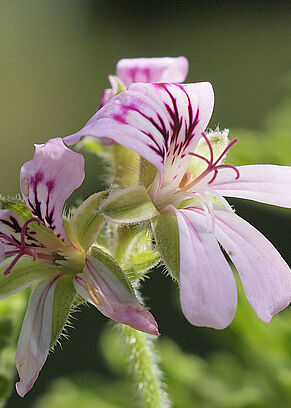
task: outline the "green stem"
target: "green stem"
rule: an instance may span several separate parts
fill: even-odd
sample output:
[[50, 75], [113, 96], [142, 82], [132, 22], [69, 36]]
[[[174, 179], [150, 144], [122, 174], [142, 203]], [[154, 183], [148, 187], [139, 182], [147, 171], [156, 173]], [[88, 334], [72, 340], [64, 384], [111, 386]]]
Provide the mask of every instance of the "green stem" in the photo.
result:
[[170, 407], [170, 403], [168, 399], [168, 396], [161, 381], [161, 372], [158, 367], [156, 361], [157, 361], [157, 357], [154, 352], [154, 346], [153, 341], [150, 336], [136, 330], [128, 326], [122, 325], [121, 326], [126, 343], [126, 347], [128, 354], [128, 360], [132, 370], [134, 373], [145, 408], [163, 408]]

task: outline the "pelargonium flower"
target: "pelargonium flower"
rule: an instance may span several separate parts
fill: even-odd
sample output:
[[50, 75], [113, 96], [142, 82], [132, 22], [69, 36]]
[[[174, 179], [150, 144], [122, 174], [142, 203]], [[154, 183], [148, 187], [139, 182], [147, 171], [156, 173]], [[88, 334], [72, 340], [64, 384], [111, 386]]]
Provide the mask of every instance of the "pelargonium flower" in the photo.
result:
[[0, 269], [2, 273], [0, 277], [0, 297], [6, 297], [32, 285], [36, 285], [32, 292], [17, 345], [16, 364], [20, 379], [16, 386], [18, 392], [22, 397], [31, 389], [47, 357], [50, 348], [54, 345], [62, 331], [78, 293], [107, 317], [151, 334], [159, 335], [157, 325], [152, 315], [140, 305], [126, 277], [116, 262], [107, 254], [92, 245], [104, 223], [103, 215], [93, 213], [107, 193], [97, 193], [87, 199], [77, 210], [71, 219], [67, 220], [63, 216], [64, 203], [74, 190], [80, 186], [84, 178], [84, 160], [81, 154], [73, 152], [65, 146], [61, 138], [55, 138], [42, 145], [36, 145], [36, 151], [33, 159], [23, 165], [20, 175], [21, 192], [27, 205], [15, 202], [3, 202], [0, 215]]
[[187, 319], [194, 325], [222, 329], [229, 325], [235, 314], [237, 303], [237, 290], [231, 269], [220, 248], [220, 243], [236, 267], [248, 299], [259, 318], [266, 322], [270, 321], [272, 316], [288, 306], [291, 299], [291, 279], [290, 268], [270, 242], [255, 228], [235, 214], [224, 197], [238, 197], [289, 208], [291, 204], [291, 167], [270, 165], [258, 165], [234, 167], [223, 163], [224, 156], [237, 140], [228, 143], [227, 132], [204, 133], [214, 106], [214, 95], [211, 83], [182, 84], [156, 83], [152, 84], [134, 84], [111, 100], [91, 118], [81, 131], [64, 139], [67, 144], [74, 144], [84, 135], [109, 137], [140, 155], [145, 160], [141, 160], [139, 180], [141, 185], [117, 192], [107, 198], [100, 206], [104, 214], [117, 222], [138, 222], [151, 218], [153, 231], [160, 254], [169, 271], [180, 279], [180, 298], [183, 311]]
[[107, 89], [103, 92], [101, 106], [104, 106], [110, 99], [133, 83], [178, 82], [176, 83], [181, 83], [185, 81], [188, 71], [188, 60], [182, 56], [181, 57], [145, 58], [121, 59], [116, 66], [116, 76], [109, 75], [109, 80], [112, 87], [111, 89]]

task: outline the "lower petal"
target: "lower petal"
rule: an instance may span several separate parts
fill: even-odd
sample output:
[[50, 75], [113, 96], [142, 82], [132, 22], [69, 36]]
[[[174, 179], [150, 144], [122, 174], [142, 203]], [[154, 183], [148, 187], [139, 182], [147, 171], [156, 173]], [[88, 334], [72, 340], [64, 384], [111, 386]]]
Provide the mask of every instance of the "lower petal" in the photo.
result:
[[46, 281], [37, 286], [31, 295], [27, 311], [23, 323], [17, 346], [16, 361], [16, 366], [19, 374], [20, 380], [16, 385], [16, 389], [19, 395], [23, 397], [33, 386], [39, 374], [39, 373], [47, 358], [50, 346], [52, 329], [52, 315], [54, 291], [58, 278], [58, 276], [52, 280]]
[[216, 229], [216, 234], [218, 239], [227, 252], [234, 264], [239, 274], [247, 297], [249, 301], [259, 318], [265, 322], [270, 322], [274, 315], [288, 306], [291, 300], [291, 274], [290, 269], [282, 257], [270, 242], [257, 230], [247, 222], [235, 214], [227, 211], [220, 207], [215, 209]]
[[109, 255], [105, 254], [101, 255], [105, 261], [107, 265], [96, 258], [98, 254], [95, 250], [95, 256], [87, 256], [86, 265], [84, 272], [77, 275], [74, 281], [75, 290], [87, 301], [92, 304], [103, 314], [107, 317], [113, 320], [130, 326], [138, 330], [155, 335], [159, 335], [157, 324], [151, 313], [144, 308], [142, 306], [126, 282], [121, 276], [122, 272], [118, 265]]
[[221, 251], [213, 233], [207, 231], [207, 223], [204, 215], [190, 210], [176, 210], [176, 214], [179, 228], [180, 248], [180, 295], [182, 308], [185, 316], [193, 325], [210, 327], [218, 329], [222, 329], [229, 325], [233, 319], [235, 314], [237, 303], [237, 294], [235, 282], [232, 272], [228, 264]]

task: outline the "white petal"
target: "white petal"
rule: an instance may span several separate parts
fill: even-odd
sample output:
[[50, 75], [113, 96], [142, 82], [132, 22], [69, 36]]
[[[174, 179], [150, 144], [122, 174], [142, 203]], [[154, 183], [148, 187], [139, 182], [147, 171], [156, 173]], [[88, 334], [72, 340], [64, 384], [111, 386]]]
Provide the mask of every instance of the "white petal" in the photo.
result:
[[177, 219], [179, 227], [180, 249], [180, 296], [182, 308], [186, 317], [193, 325], [211, 327], [218, 329], [222, 329], [229, 325], [233, 319], [235, 314], [237, 303], [237, 294], [235, 282], [232, 272], [228, 264], [221, 251], [213, 233], [207, 231], [207, 226], [206, 217], [202, 214], [187, 209], [185, 210], [176, 210]]
[[43, 282], [32, 292], [27, 311], [23, 323], [17, 346], [16, 361], [16, 366], [19, 374], [20, 380], [16, 385], [17, 393], [23, 397], [33, 386], [39, 374], [39, 373], [47, 358], [50, 346], [52, 329], [52, 315], [54, 291], [58, 277], [56, 277], [52, 280]]
[[239, 170], [240, 176], [238, 180], [236, 180], [234, 171], [230, 169], [223, 169], [219, 171], [217, 177], [211, 185], [212, 189], [219, 191], [222, 195], [226, 196], [243, 198], [279, 206], [291, 208], [291, 167], [286, 166], [268, 165], [247, 165], [245, 166], [238, 166], [237, 169]]
[[275, 248], [262, 234], [247, 222], [235, 214], [216, 206], [215, 214], [216, 222], [216, 234], [218, 239], [232, 260], [240, 276], [247, 298], [260, 319], [268, 323], [274, 315], [288, 306], [291, 300], [291, 272], [289, 267]]

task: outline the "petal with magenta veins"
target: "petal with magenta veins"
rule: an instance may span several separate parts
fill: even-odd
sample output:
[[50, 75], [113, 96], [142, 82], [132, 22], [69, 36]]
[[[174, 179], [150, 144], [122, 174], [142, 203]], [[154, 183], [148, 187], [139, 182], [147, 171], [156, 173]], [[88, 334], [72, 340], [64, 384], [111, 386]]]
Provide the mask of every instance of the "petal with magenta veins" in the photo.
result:
[[287, 166], [269, 165], [248, 165], [244, 166], [238, 166], [237, 169], [240, 175], [238, 180], [235, 179], [233, 169], [224, 169], [219, 172], [211, 187], [219, 192], [224, 196], [243, 198], [274, 205], [291, 208], [291, 167]]
[[182, 177], [184, 173], [181, 164], [186, 168], [191, 158], [186, 156], [189, 151], [194, 151], [197, 144], [210, 119], [214, 103], [214, 96], [212, 87], [209, 82], [183, 85], [162, 83], [158, 84], [132, 84], [129, 88], [112, 99], [88, 121], [84, 128], [75, 134], [64, 138], [64, 142], [70, 145], [76, 143], [81, 136], [88, 135], [99, 137], [108, 137], [134, 151], [154, 165], [160, 173], [160, 181], [162, 180], [165, 164], [169, 173], [166, 178], [173, 179], [178, 172]]
[[213, 233], [208, 232], [206, 218], [204, 214], [200, 214], [190, 210], [175, 210], [178, 222], [180, 243], [180, 297], [182, 309], [185, 316], [191, 324], [198, 326], [204, 326], [219, 329], [223, 329], [229, 325], [234, 317], [237, 305], [237, 291], [234, 277], [230, 267], [222, 253]]
[[188, 71], [188, 61], [184, 56], [173, 58], [169, 57], [159, 58], [147, 58], [125, 59], [121, 59], [117, 64], [116, 71], [117, 75], [122, 81], [126, 87], [134, 83], [176, 82], [181, 84], [186, 78]]
[[249, 301], [259, 318], [265, 322], [270, 322], [273, 316], [288, 306], [291, 300], [291, 272], [289, 267], [281, 256], [271, 243], [262, 234], [246, 221], [235, 214], [226, 210], [221, 207], [215, 206], [215, 211], [216, 233], [217, 238], [228, 254], [235, 266], [239, 274], [244, 290]]
[[[30, 219], [32, 220], [27, 227], [25, 231], [25, 247], [28, 249], [35, 250], [38, 254], [56, 250], [64, 245], [50, 230], [34, 221], [32, 215], [25, 204], [17, 204], [17, 206], [13, 206], [13, 203], [6, 203], [7, 207], [15, 208], [16, 211], [8, 209], [0, 210], [0, 242], [4, 243], [5, 250], [7, 255], [13, 255], [13, 251], [19, 251], [21, 246], [22, 232], [25, 224]], [[24, 207], [23, 211], [20, 210]]]
[[88, 255], [84, 272], [77, 275], [74, 281], [75, 288], [82, 297], [97, 308], [102, 313], [107, 317], [113, 320], [130, 326], [138, 330], [155, 335], [159, 335], [157, 324], [154, 318], [149, 311], [142, 307], [135, 295], [125, 275], [122, 271], [117, 263], [107, 254], [95, 248], [92, 251], [93, 256]]
[[18, 342], [15, 360], [20, 380], [16, 385], [16, 389], [19, 395], [23, 397], [33, 386], [39, 374], [39, 373], [47, 358], [50, 346], [52, 330], [52, 315], [54, 291], [58, 278], [56, 277], [52, 280], [46, 281], [38, 285], [32, 293], [23, 323]]
[[74, 190], [80, 186], [84, 178], [84, 160], [81, 154], [73, 152], [65, 146], [61, 138], [55, 138], [42, 145], [35, 145], [35, 154], [33, 159], [25, 163], [22, 167], [20, 176], [21, 182], [21, 189], [23, 196], [33, 215], [41, 220], [48, 228], [52, 230], [57, 237], [68, 243], [70, 242], [65, 230], [62, 214], [64, 203]]

